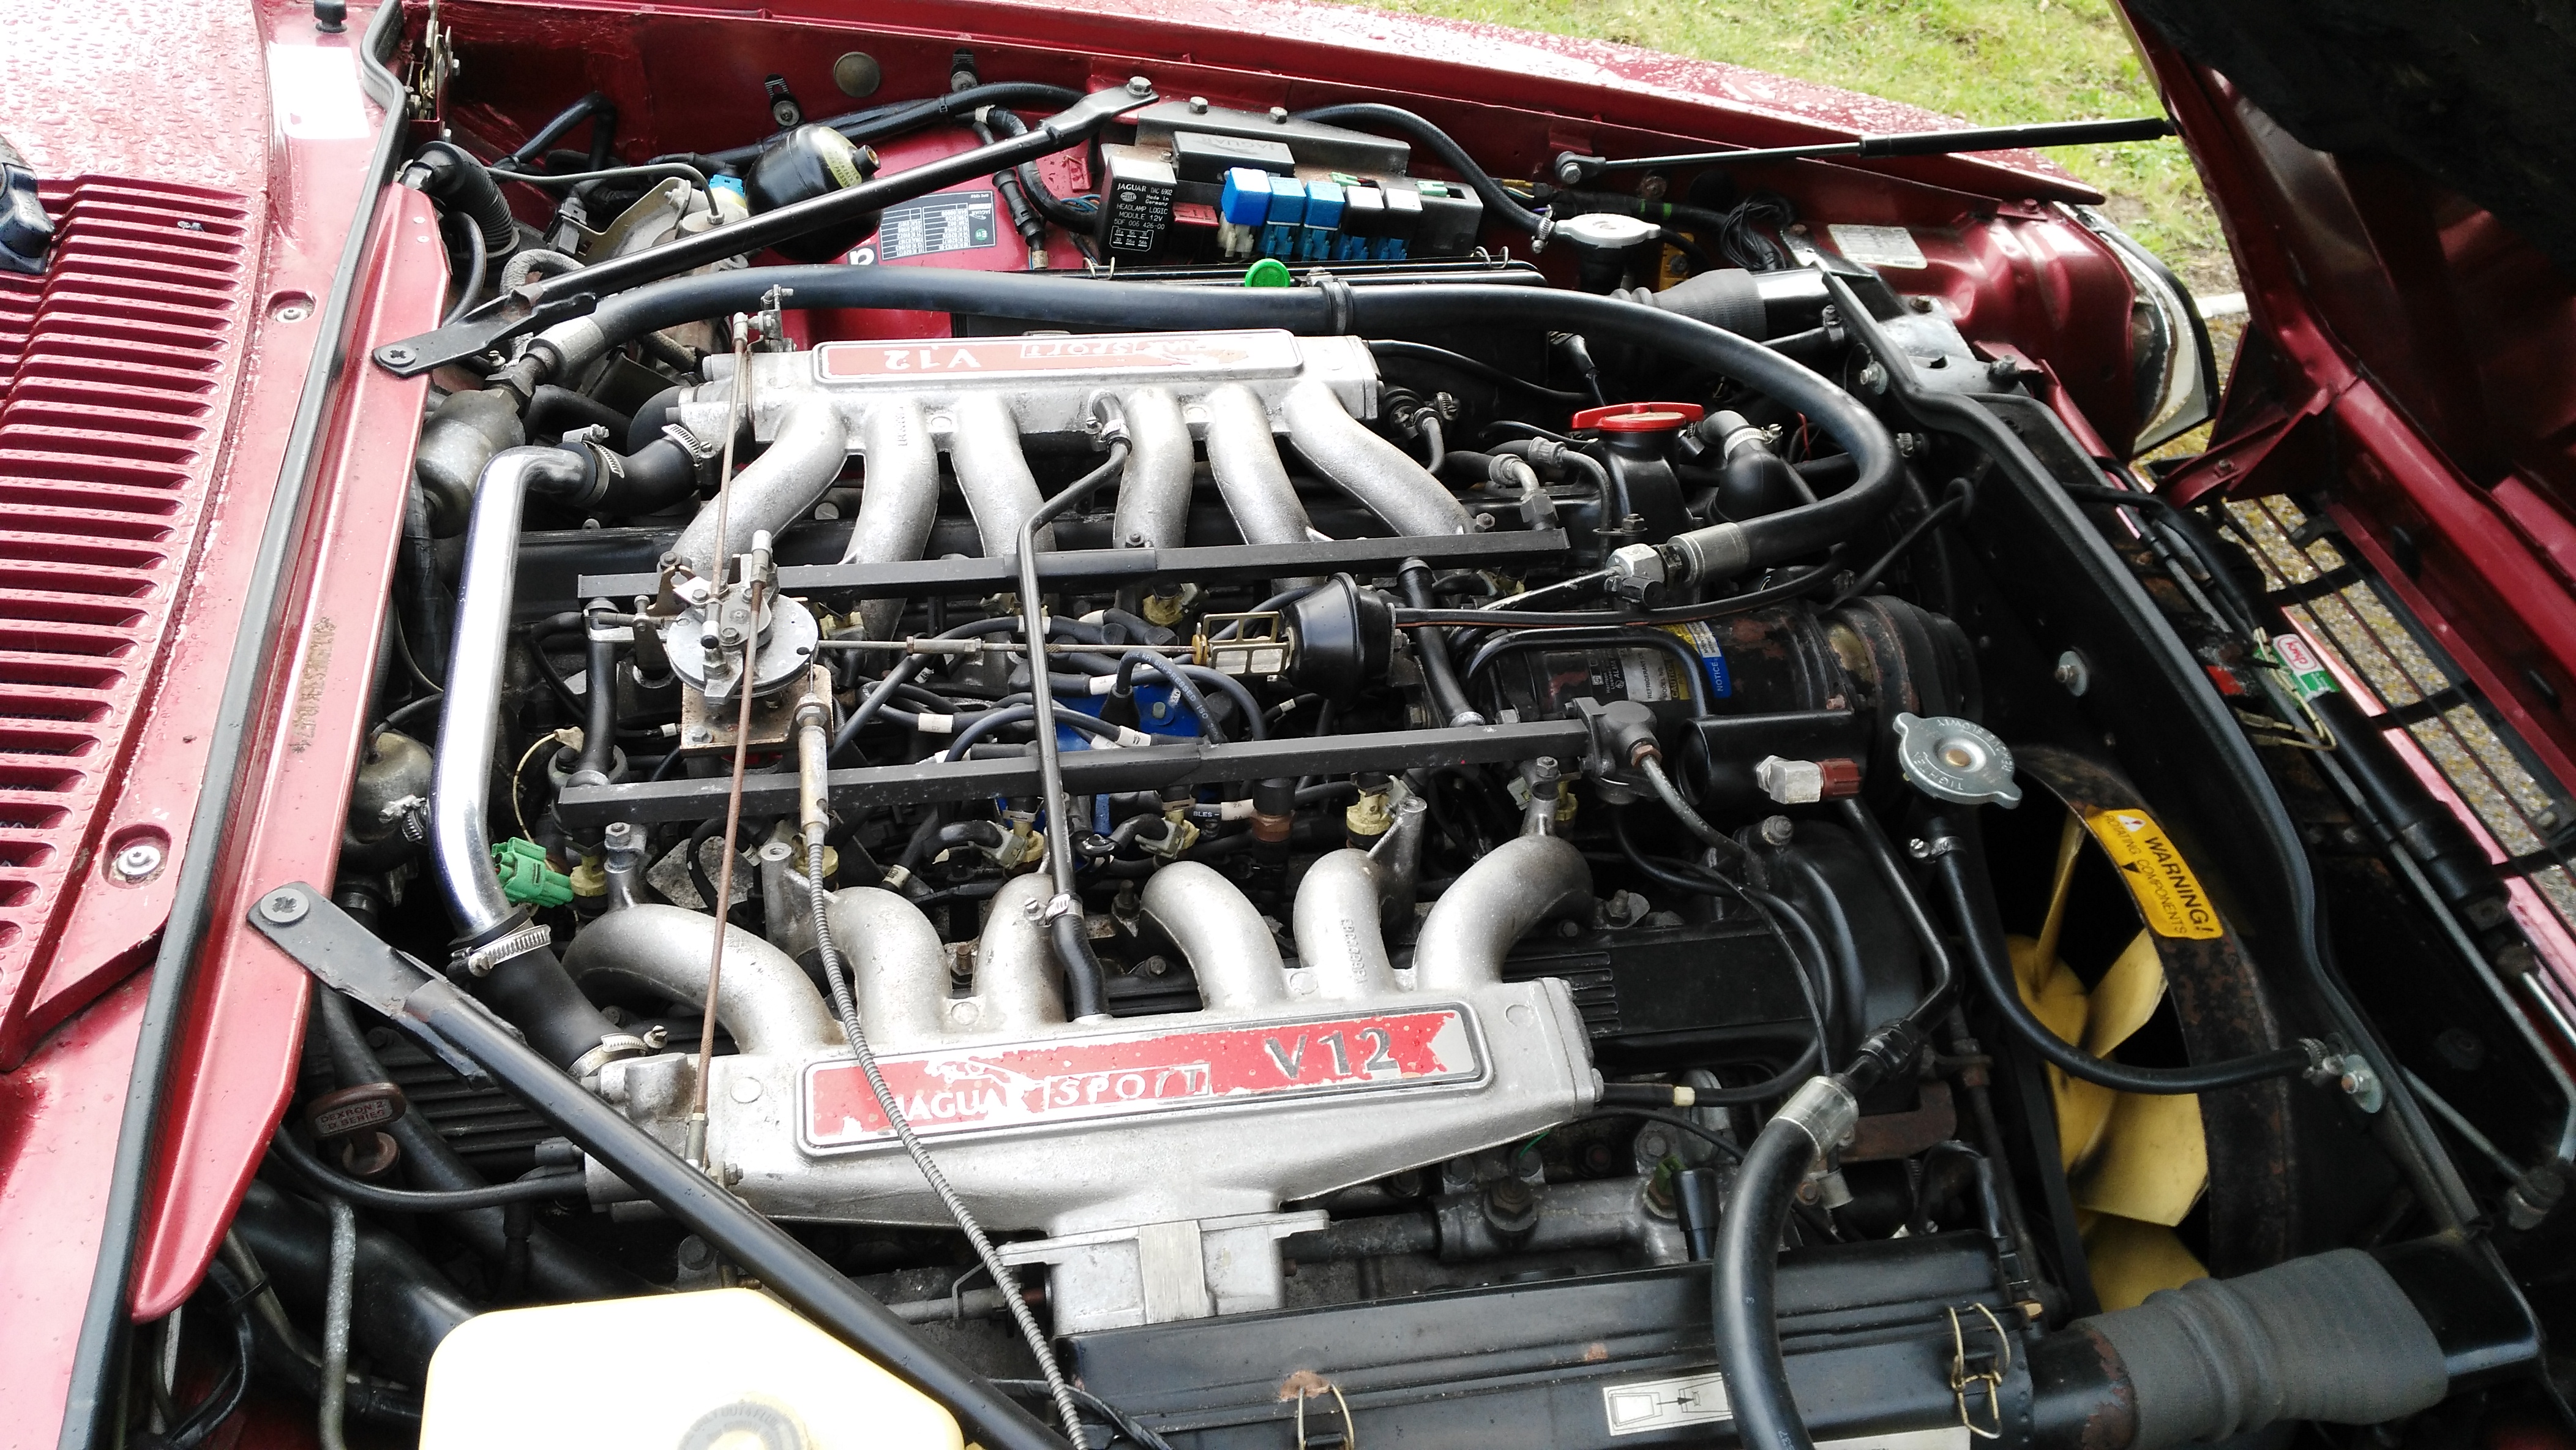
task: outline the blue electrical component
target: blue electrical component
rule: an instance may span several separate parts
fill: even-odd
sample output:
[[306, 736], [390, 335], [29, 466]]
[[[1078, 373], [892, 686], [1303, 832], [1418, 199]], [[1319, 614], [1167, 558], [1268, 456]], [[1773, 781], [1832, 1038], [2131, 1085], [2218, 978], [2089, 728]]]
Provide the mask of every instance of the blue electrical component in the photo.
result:
[[1271, 203], [1271, 174], [1255, 168], [1239, 167], [1228, 171], [1223, 180], [1219, 212], [1221, 221], [1227, 224], [1255, 227], [1262, 225], [1267, 218]]
[[1269, 206], [1261, 236], [1260, 252], [1266, 256], [1294, 258], [1297, 254], [1298, 234], [1308, 206], [1308, 195], [1304, 186], [1293, 177], [1271, 176], [1269, 180]]
[[1305, 183], [1306, 204], [1303, 228], [1298, 254], [1301, 259], [1320, 261], [1330, 257], [1340, 226], [1345, 206], [1343, 188], [1333, 181], [1318, 179]]

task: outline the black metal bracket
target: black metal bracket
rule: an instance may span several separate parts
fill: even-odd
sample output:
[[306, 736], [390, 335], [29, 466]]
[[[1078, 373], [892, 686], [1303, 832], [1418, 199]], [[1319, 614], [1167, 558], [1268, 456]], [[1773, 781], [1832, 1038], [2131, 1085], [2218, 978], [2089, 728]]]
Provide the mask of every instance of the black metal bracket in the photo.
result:
[[311, 885], [298, 880], [264, 892], [249, 912], [252, 925], [329, 989], [338, 991], [383, 1015], [477, 1090], [492, 1086], [484, 1069], [427, 1026], [431, 1008], [458, 998], [480, 1012], [487, 1010], [435, 971], [382, 940]]
[[498, 1018], [450, 982], [382, 942], [313, 886], [296, 881], [264, 892], [248, 914], [251, 924], [325, 985], [374, 1007], [478, 1082], [493, 1082], [820, 1327], [956, 1412], [981, 1442], [1005, 1450], [1060, 1450], [1062, 1442], [985, 1378], [918, 1334], [798, 1241], [536, 1053]]
[[[1543, 756], [1578, 761], [1588, 749], [1588, 730], [1580, 720], [1550, 721], [1192, 746], [1174, 745], [1078, 751], [1061, 757], [1067, 793], [1088, 795], [1277, 778], [1525, 761]], [[980, 759], [836, 770], [827, 779], [835, 807], [872, 808], [1037, 794], [1039, 787], [1038, 761], [1034, 755], [1017, 759]], [[592, 831], [620, 821], [648, 824], [701, 820], [724, 814], [730, 781], [710, 778], [565, 788], [556, 799], [557, 817], [568, 830]], [[743, 811], [747, 817], [791, 815], [798, 807], [794, 775], [753, 774], [744, 781]]]

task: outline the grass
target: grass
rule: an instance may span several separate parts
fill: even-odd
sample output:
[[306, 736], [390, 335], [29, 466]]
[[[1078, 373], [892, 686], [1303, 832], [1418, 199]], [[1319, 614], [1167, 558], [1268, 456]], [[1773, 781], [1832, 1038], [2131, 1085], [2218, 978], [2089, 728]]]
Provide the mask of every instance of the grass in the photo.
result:
[[[1477, 21], [1615, 42], [1735, 64], [1920, 106], [1976, 126], [2155, 114], [2161, 109], [2123, 24], [2105, 0], [1370, 0], [1378, 9]], [[2180, 142], [2170, 140], [2121, 146], [2062, 148], [2049, 154], [2107, 195], [2112, 218], [2176, 269], [2197, 293], [2237, 290], [2223, 238]]]

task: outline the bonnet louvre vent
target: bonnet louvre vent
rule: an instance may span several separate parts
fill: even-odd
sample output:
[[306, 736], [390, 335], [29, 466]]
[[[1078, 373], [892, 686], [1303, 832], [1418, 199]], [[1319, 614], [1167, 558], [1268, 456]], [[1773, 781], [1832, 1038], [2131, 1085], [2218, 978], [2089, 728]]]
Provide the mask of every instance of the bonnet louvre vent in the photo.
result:
[[68, 882], [105, 843], [93, 839], [112, 782], [133, 745], [139, 704], [162, 649], [176, 587], [192, 556], [234, 383], [245, 291], [256, 261], [241, 197], [160, 183], [84, 178], [46, 187], [41, 196], [58, 229], [49, 270], [42, 278], [0, 273], [0, 1009], [54, 933]]

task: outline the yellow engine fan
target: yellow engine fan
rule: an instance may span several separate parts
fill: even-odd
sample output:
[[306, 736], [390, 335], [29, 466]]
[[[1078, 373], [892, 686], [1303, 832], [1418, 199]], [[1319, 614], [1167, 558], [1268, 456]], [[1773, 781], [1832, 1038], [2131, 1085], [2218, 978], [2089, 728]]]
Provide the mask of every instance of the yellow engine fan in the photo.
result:
[[[2207, 1154], [2198, 1097], [2125, 1093], [2081, 1080], [2048, 1065], [2061, 1146], [2091, 1277], [2104, 1310], [2134, 1306], [2152, 1292], [2206, 1276], [2206, 1270], [2173, 1231], [2208, 1185]], [[2057, 956], [2072, 884], [2088, 831], [2070, 811], [2060, 841], [2049, 905], [2039, 938], [2008, 938], [2017, 985], [2025, 1003], [2054, 1034], [2098, 1057], [2106, 1057], [2148, 1022], [2167, 990], [2164, 970], [2150, 934], [2141, 930], [2091, 988]]]

